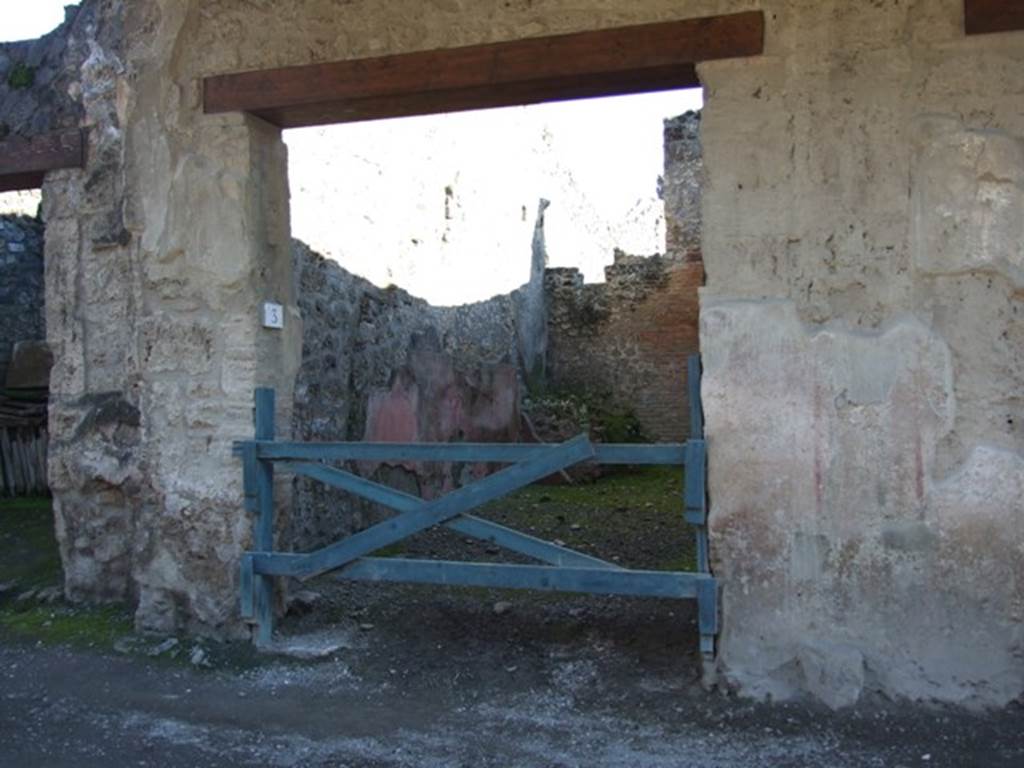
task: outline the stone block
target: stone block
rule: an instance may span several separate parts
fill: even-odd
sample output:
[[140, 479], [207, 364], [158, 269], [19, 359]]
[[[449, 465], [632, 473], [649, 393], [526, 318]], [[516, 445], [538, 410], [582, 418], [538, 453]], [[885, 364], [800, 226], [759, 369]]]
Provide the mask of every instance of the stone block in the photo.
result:
[[863, 656], [855, 647], [833, 643], [833, 644], [806, 645], [798, 651], [798, 658], [803, 677], [804, 684], [808, 692], [835, 711], [856, 704], [864, 688], [865, 676]]

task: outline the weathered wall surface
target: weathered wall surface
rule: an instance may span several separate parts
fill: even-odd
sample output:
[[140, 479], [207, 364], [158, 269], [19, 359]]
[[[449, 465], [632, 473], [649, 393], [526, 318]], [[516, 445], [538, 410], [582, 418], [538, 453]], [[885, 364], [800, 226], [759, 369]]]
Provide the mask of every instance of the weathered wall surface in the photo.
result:
[[690, 435], [687, 372], [687, 357], [698, 352], [698, 288], [704, 283], [701, 259], [701, 204], [703, 180], [699, 113], [691, 112], [664, 121], [664, 172], [661, 183], [666, 225], [666, 253], [649, 257], [631, 256], [616, 250], [613, 264], [605, 268], [606, 283], [588, 284], [577, 269], [550, 269], [546, 274], [549, 380], [556, 388], [605, 398], [633, 409], [648, 438], [664, 441], [683, 441]]
[[704, 395], [710, 451], [711, 536], [714, 569], [725, 585], [720, 664], [726, 678], [749, 693], [781, 695], [808, 688], [834, 707], [854, 701], [863, 689], [977, 705], [1003, 704], [1024, 692], [1024, 293], [1021, 278], [1024, 208], [1024, 35], [963, 37], [961, 1], [925, 3], [768, 2], [767, 55], [755, 61], [708, 63], [700, 68], [707, 89], [702, 134], [709, 182], [703, 206], [707, 285], [701, 298]]
[[[434, 307], [400, 289], [381, 289], [297, 242], [293, 245], [299, 305], [303, 318], [302, 361], [295, 387], [292, 431], [296, 439], [315, 441], [512, 441], [519, 427], [519, 387], [518, 294], [500, 296], [488, 301], [456, 307]], [[350, 495], [335, 492], [319, 483], [296, 478], [293, 510], [284, 539], [301, 549], [323, 544], [362, 527], [373, 514], [372, 506], [355, 503]], [[408, 468], [407, 477], [390, 477], [412, 492], [428, 497], [459, 482], [459, 467], [423, 465]], [[360, 467], [360, 472], [372, 476], [378, 467]]]
[[[724, 588], [723, 675], [749, 693], [814, 691], [835, 705], [851, 701], [864, 685], [894, 694], [984, 704], [1001, 704], [1024, 691], [1022, 652], [1022, 510], [1021, 145], [1024, 48], [1020, 33], [964, 39], [961, 0], [908, 3], [763, 0], [768, 26], [765, 57], [701, 66], [708, 95], [702, 130], [709, 187], [703, 203], [705, 397], [711, 468], [712, 551]], [[235, 563], [250, 534], [229, 441], [251, 433], [249, 408], [253, 385], [277, 385], [285, 425], [300, 337], [291, 282], [283, 147], [275, 130], [243, 116], [201, 116], [199, 79], [203, 74], [454, 46], [747, 9], [749, 0], [464, 3], [441, 0], [380, 3], [309, 0], [241, 4], [225, 0], [139, 0], [128, 5], [123, 49], [99, 43], [82, 74], [85, 120], [99, 127], [86, 171], [51, 174], [47, 240], [47, 293], [72, 297], [63, 309], [48, 301], [48, 333], [57, 352], [58, 403], [51, 409], [51, 430], [66, 441], [50, 468], [58, 482], [58, 517], [70, 594], [138, 596], [140, 625], [235, 631]], [[285, 334], [260, 330], [255, 309], [262, 298], [277, 298], [290, 308]], [[120, 173], [99, 177], [106, 149]], [[95, 3], [119, 14], [121, 2]]]
[[54, 31], [35, 40], [0, 43], [0, 140], [10, 135], [27, 137], [55, 130], [78, 127], [83, 116], [78, 71], [88, 52], [86, 27], [94, 21], [95, 2], [82, 13], [80, 8], [72, 6], [66, 7], [64, 23]]
[[5, 381], [15, 342], [24, 341], [35, 341], [45, 339], [44, 308], [43, 226], [41, 221], [26, 217], [0, 215], [0, 382]]
[[661, 254], [648, 257], [629, 256], [619, 252], [613, 265], [606, 268], [606, 283], [586, 285], [577, 269], [552, 269], [547, 271], [550, 382], [558, 389], [586, 393], [632, 407], [647, 437], [661, 441], [683, 441], [690, 435], [686, 376], [687, 356], [698, 351], [698, 290], [703, 281], [703, 267], [700, 262], [672, 263]]
[[[254, 386], [276, 385], [286, 434], [301, 328], [293, 300], [287, 217], [286, 157], [278, 131], [245, 117], [201, 120], [189, 95], [196, 86], [179, 49], [187, 36], [187, 9], [181, 4], [123, 3], [118, 0], [86, 0], [76, 18], [66, 50], [84, 51], [66, 91], [81, 102], [81, 122], [90, 128], [86, 169], [49, 173], [45, 182], [47, 333], [56, 358], [51, 379], [49, 471], [69, 598], [127, 600], [136, 605], [136, 625], [146, 629], [241, 634], [236, 607], [238, 555], [250, 539], [250, 525], [239, 505], [242, 486], [230, 442], [252, 434], [251, 406]], [[263, 299], [276, 299], [288, 307], [286, 331], [273, 333], [259, 328], [258, 306]]]

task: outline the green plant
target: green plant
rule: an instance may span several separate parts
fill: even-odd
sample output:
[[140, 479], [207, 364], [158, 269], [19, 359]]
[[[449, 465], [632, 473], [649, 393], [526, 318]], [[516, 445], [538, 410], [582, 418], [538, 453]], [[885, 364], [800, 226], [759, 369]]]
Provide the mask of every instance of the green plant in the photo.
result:
[[35, 69], [23, 63], [17, 63], [12, 68], [8, 76], [8, 86], [13, 89], [26, 89], [31, 87], [34, 83], [35, 73]]

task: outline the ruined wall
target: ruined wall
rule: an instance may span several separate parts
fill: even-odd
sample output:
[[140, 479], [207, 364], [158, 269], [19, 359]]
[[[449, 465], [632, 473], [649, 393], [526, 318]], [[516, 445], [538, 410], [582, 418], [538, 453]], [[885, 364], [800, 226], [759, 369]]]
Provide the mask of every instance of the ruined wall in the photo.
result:
[[[397, 288], [380, 289], [296, 241], [293, 246], [300, 310], [304, 319], [302, 357], [294, 392], [293, 433], [297, 439], [316, 441], [362, 440], [428, 442], [477, 441], [513, 441], [518, 434], [519, 371], [518, 294], [457, 307], [435, 307]], [[298, 478], [285, 539], [298, 549], [311, 548], [363, 527], [376, 510], [315, 482]], [[459, 482], [459, 467], [423, 465], [408, 468], [407, 477], [389, 477], [412, 493], [429, 497]], [[379, 467], [360, 467], [362, 474], [373, 475]]]
[[[1022, 522], [1021, 223], [1024, 49], [1019, 33], [964, 39], [961, 0], [906, 3], [763, 0], [768, 25], [765, 57], [700, 66], [707, 89], [702, 134], [709, 186], [703, 202], [703, 249], [708, 278], [701, 305], [715, 572], [723, 581], [724, 629], [719, 650], [723, 679], [749, 693], [785, 695], [808, 688], [835, 705], [851, 701], [864, 686], [899, 695], [986, 704], [1004, 703], [1024, 691], [1022, 652]], [[71, 297], [68, 312], [48, 301], [48, 333], [56, 347], [60, 402], [51, 411], [51, 432], [65, 441], [50, 469], [59, 480], [58, 517], [70, 594], [138, 596], [140, 624], [239, 632], [234, 600], [237, 556], [250, 535], [230, 440], [249, 435], [252, 386], [278, 386], [284, 425], [299, 357], [297, 312], [292, 294], [283, 149], [276, 130], [240, 115], [202, 116], [199, 83], [204, 74], [455, 46], [748, 9], [750, 0], [520, 1], [497, 4], [404, 0], [386, 4], [311, 0], [240, 4], [226, 0], [137, 0], [128, 6], [123, 49], [100, 43], [82, 73], [86, 120], [98, 126], [87, 170], [51, 174], [47, 220], [47, 294]], [[290, 308], [285, 334], [260, 330], [255, 309], [263, 298], [277, 298]], [[105, 149], [112, 149], [118, 173], [98, 178]], [[124, 6], [112, 0], [95, 4], [118, 14]]]
[[606, 283], [584, 284], [582, 275], [576, 269], [552, 269], [547, 271], [550, 382], [557, 389], [608, 399], [632, 408], [647, 437], [659, 441], [683, 441], [690, 435], [686, 375], [687, 357], [698, 350], [698, 289], [704, 279], [701, 262], [673, 264], [661, 254], [643, 258], [618, 253], [614, 264], [606, 269]]
[[699, 113], [691, 112], [664, 121], [664, 173], [660, 182], [666, 221], [666, 253], [649, 257], [633, 256], [616, 251], [613, 264], [605, 268], [606, 283], [585, 284], [583, 276], [577, 269], [550, 269], [546, 274], [549, 380], [556, 389], [601, 398], [633, 408], [647, 438], [663, 441], [683, 441], [690, 435], [687, 374], [687, 357], [698, 352], [698, 288], [703, 284], [700, 207], [703, 183]]
[[[48, 173], [45, 183], [47, 334], [55, 359], [51, 378], [49, 475], [69, 599], [125, 600], [136, 606], [136, 624], [143, 629], [241, 635], [244, 630], [237, 617], [237, 561], [252, 532], [240, 505], [241, 481], [230, 443], [252, 433], [251, 406], [254, 386], [275, 385], [281, 394], [280, 421], [286, 434], [301, 326], [293, 302], [288, 238], [285, 152], [278, 131], [237, 115], [198, 123], [193, 104], [194, 78], [182, 70], [179, 36], [187, 10], [180, 2], [160, 13], [156, 3], [85, 0], [66, 34], [65, 75], [50, 86], [78, 101], [79, 123], [90, 130], [86, 168]], [[276, 299], [289, 308], [285, 332], [260, 330], [257, 308], [263, 299]]]
[[864, 690], [977, 705], [1003, 704], [1024, 692], [1024, 275], [1024, 114], [1024, 37], [1020, 33], [964, 38], [961, 1], [924, 3], [768, 2], [767, 55], [755, 61], [708, 63], [699, 69], [707, 89], [702, 129], [708, 180], [703, 209], [707, 285], [702, 294], [704, 397], [710, 453], [711, 539], [714, 571], [724, 582], [724, 622], [719, 661], [726, 680], [753, 694], [784, 696], [807, 688], [835, 707], [853, 702]]
[[89, 35], [85, 28], [94, 20], [95, 4], [91, 4], [82, 15], [80, 7], [66, 7], [64, 23], [54, 31], [35, 40], [0, 43], [0, 141], [10, 135], [26, 137], [61, 129], [79, 127], [82, 117], [79, 70], [88, 53], [87, 46]]
[[0, 383], [5, 382], [15, 343], [22, 341], [37, 341], [45, 338], [44, 310], [43, 227], [41, 220], [26, 217], [0, 215]]

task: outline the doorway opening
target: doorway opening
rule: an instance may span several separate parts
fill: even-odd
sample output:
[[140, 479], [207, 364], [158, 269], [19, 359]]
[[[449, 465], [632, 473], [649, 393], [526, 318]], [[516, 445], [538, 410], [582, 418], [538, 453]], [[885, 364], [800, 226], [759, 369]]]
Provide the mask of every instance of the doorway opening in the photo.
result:
[[[700, 90], [682, 91], [286, 131], [289, 152], [296, 299], [303, 317], [303, 355], [294, 396], [292, 437], [305, 443], [562, 443], [584, 432], [594, 443], [683, 443], [690, 435], [686, 359], [697, 352], [697, 290], [703, 278], [700, 242]], [[479, 510], [482, 519], [615, 566], [657, 572], [707, 572], [706, 544], [684, 520], [680, 466], [588, 466], [566, 470]], [[283, 548], [299, 553], [314, 550], [394, 516], [388, 507], [297, 472]], [[496, 472], [499, 464], [470, 460], [364, 461], [349, 458], [336, 468], [428, 502]], [[384, 548], [384, 557], [518, 565], [526, 561], [490, 542], [439, 525]]]

